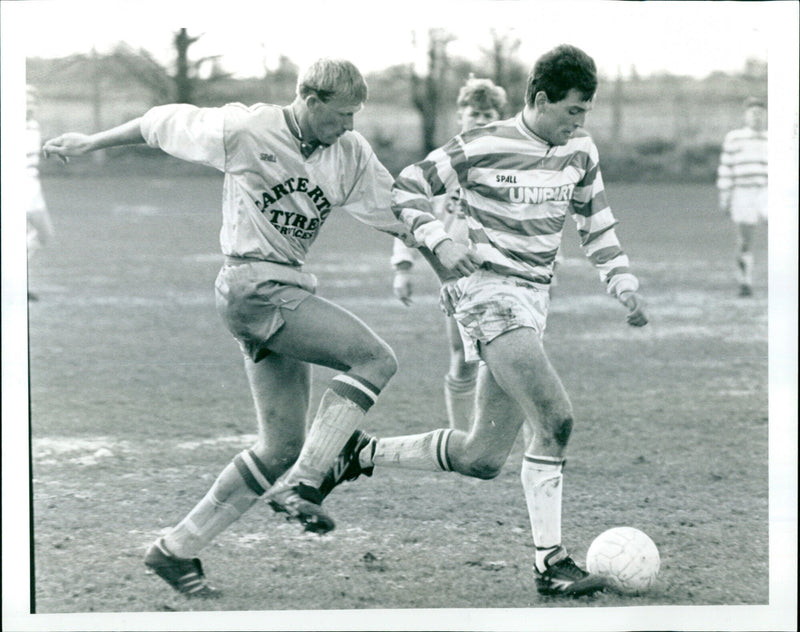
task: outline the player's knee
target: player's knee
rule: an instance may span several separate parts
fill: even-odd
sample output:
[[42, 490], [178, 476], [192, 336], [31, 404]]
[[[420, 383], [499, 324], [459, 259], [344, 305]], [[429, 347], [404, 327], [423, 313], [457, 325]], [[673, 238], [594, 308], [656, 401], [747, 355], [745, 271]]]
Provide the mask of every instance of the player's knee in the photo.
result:
[[260, 462], [273, 482], [291, 467], [299, 456], [302, 448], [303, 442], [302, 438], [296, 440], [290, 439], [278, 442], [270, 443], [258, 442], [252, 449], [253, 454]]
[[507, 454], [503, 454], [482, 452], [470, 457], [467, 453], [465, 473], [469, 476], [485, 480], [493, 479], [499, 475], [506, 461]]
[[497, 477], [501, 472], [505, 459], [501, 460], [490, 457], [483, 457], [473, 461], [470, 465], [470, 476], [485, 480], [489, 480]]
[[555, 419], [551, 427], [552, 429], [552, 437], [554, 441], [558, 446], [562, 447], [566, 446], [570, 437], [574, 423], [572, 416], [568, 414], [559, 416]]
[[375, 385], [382, 388], [394, 375], [398, 369], [398, 362], [395, 353], [388, 344], [381, 340], [376, 340], [374, 345], [368, 350], [363, 360], [362, 364], [369, 367], [369, 374], [377, 381], [382, 383]]
[[478, 365], [474, 362], [469, 362], [465, 361], [463, 352], [461, 353], [453, 353], [451, 356], [449, 375], [454, 379], [460, 381], [475, 381], [477, 377]]

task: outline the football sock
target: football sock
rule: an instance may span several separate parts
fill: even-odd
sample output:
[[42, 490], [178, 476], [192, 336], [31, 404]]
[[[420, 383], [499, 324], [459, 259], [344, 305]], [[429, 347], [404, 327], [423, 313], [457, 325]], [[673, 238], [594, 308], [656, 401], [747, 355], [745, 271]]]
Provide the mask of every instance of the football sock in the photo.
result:
[[521, 477], [530, 519], [534, 544], [536, 548], [535, 556], [537, 568], [541, 571], [545, 570], [544, 560], [553, 550], [561, 545], [562, 466], [564, 462], [562, 458], [525, 454], [521, 470]]
[[351, 374], [342, 374], [334, 377], [321, 399], [320, 405], [298, 459], [287, 475], [285, 481], [289, 486], [301, 482], [318, 488], [328, 470], [332, 465], [352, 434], [356, 429], [366, 413], [375, 402], [380, 392], [378, 388], [362, 378]]
[[448, 459], [447, 448], [453, 429], [440, 429], [422, 434], [377, 439], [372, 459], [374, 466], [382, 466], [431, 471], [452, 471], [453, 468]]
[[475, 396], [476, 376], [462, 379], [451, 376], [448, 372], [444, 380], [444, 389], [446, 409], [450, 428], [454, 428], [468, 432], [472, 425], [475, 403]]
[[205, 496], [176, 527], [163, 538], [163, 547], [175, 556], [183, 558], [192, 558], [219, 534], [244, 514], [271, 485], [265, 474], [266, 469], [251, 450], [245, 450], [234, 458], [221, 473]]

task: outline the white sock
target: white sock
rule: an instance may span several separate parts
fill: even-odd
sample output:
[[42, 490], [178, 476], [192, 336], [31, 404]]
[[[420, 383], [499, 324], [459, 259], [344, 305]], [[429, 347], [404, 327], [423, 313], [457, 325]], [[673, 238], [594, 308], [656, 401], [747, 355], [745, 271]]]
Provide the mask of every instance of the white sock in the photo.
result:
[[562, 467], [563, 459], [555, 457], [524, 455], [521, 471], [521, 477], [530, 519], [534, 544], [536, 548], [536, 566], [541, 571], [545, 570], [544, 558], [561, 544]]
[[476, 377], [463, 379], [455, 378], [448, 373], [444, 380], [445, 401], [449, 425], [452, 428], [468, 432], [472, 426], [475, 404], [475, 395]]
[[285, 481], [290, 486], [301, 482], [318, 488], [325, 475], [369, 409], [374, 403], [380, 391], [364, 379], [348, 374], [343, 374], [333, 378], [329, 388], [324, 392], [319, 407], [304, 444], [299, 457], [287, 475]]
[[380, 466], [431, 471], [453, 471], [447, 455], [447, 445], [454, 429], [439, 429], [434, 431], [422, 434], [377, 439], [372, 459], [373, 465]]
[[[257, 483], [262, 490], [260, 494], [254, 490], [240, 472], [239, 465], [235, 461], [245, 455], [252, 464], [253, 456], [246, 450], [224, 469], [205, 496], [176, 527], [163, 538], [163, 545], [172, 555], [182, 558], [192, 558], [218, 535], [243, 515], [258, 499], [266, 490]], [[268, 489], [270, 485], [259, 470], [257, 476]], [[257, 471], [259, 466], [252, 465]]]

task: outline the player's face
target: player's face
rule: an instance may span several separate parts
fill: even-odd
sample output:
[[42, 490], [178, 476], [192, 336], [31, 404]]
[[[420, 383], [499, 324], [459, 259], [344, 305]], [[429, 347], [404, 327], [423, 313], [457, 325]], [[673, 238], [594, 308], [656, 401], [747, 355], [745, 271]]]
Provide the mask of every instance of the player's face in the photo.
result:
[[761, 131], [767, 128], [767, 109], [757, 106], [748, 108], [745, 113], [745, 122], [747, 126], [754, 130]]
[[571, 89], [563, 100], [555, 102], [549, 101], [544, 92], [537, 93], [535, 102], [536, 108], [536, 116], [533, 126], [533, 131], [539, 136], [553, 145], [565, 145], [573, 135], [575, 131], [584, 125], [586, 115], [593, 107], [592, 100], [585, 100], [580, 92], [575, 89]]
[[343, 133], [354, 130], [354, 116], [361, 108], [363, 104], [336, 98], [325, 103], [314, 94], [307, 98], [309, 117], [308, 123], [314, 137], [325, 145], [333, 144]]
[[498, 111], [492, 108], [486, 109], [476, 108], [472, 106], [467, 106], [460, 111], [459, 117], [459, 121], [461, 128], [461, 133], [477, 127], [481, 127], [499, 120], [500, 115]]

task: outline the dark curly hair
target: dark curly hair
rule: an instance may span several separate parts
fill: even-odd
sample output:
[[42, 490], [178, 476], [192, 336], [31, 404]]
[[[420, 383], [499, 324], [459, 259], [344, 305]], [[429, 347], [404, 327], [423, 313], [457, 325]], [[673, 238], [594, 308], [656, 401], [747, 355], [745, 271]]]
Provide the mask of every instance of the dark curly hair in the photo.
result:
[[556, 102], [563, 100], [571, 89], [577, 89], [586, 101], [591, 100], [595, 93], [597, 86], [597, 70], [593, 59], [582, 50], [574, 46], [562, 44], [541, 56], [535, 64], [528, 77], [525, 101], [527, 105], [532, 105], [537, 92], [544, 91], [549, 101]]

